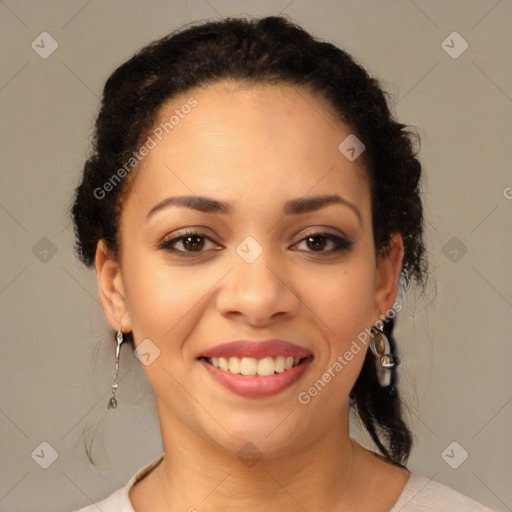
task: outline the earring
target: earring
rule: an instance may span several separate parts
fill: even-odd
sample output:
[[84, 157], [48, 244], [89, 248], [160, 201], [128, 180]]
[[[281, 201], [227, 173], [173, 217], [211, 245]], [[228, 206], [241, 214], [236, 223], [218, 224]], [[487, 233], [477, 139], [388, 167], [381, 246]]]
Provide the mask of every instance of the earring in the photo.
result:
[[116, 391], [118, 387], [118, 381], [117, 381], [119, 369], [119, 360], [121, 344], [124, 342], [123, 335], [121, 328], [121, 323], [119, 329], [116, 335], [116, 339], [117, 343], [115, 357], [115, 369], [113, 382], [111, 388], [111, 396], [108, 403], [107, 408], [108, 410], [117, 408], [117, 401], [115, 395]]
[[397, 356], [391, 354], [389, 341], [382, 328], [375, 327], [377, 330], [377, 336], [374, 336], [371, 332], [369, 346], [376, 358], [377, 377], [381, 387], [387, 387], [391, 385], [392, 370], [399, 364], [399, 360]]

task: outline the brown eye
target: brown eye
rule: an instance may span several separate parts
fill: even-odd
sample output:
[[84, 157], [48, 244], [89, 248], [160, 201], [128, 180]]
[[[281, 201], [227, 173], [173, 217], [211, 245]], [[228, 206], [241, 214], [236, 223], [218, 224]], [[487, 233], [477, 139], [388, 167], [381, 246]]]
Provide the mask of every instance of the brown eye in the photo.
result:
[[[159, 245], [159, 249], [162, 249], [178, 253], [200, 253], [205, 251], [203, 250], [207, 241], [213, 242], [211, 239], [202, 233], [198, 232], [194, 232], [185, 232], [179, 236], [164, 241]], [[173, 247], [176, 245], [181, 246], [181, 249]]]
[[198, 235], [193, 235], [195, 236], [191, 236], [183, 237], [179, 240], [183, 240], [183, 247], [187, 248], [190, 247], [192, 251], [197, 252], [195, 251], [200, 251], [204, 246], [204, 238]]
[[[354, 243], [329, 233], [325, 233], [314, 233], [310, 234], [301, 240], [299, 243], [305, 242], [310, 250], [305, 252], [315, 252], [321, 254], [329, 254], [349, 248]], [[326, 246], [329, 242], [334, 245], [334, 248], [330, 250], [324, 250]]]
[[310, 236], [306, 238], [309, 247], [315, 249], [315, 252], [318, 248], [320, 250], [324, 249], [327, 243], [327, 238], [322, 236]]

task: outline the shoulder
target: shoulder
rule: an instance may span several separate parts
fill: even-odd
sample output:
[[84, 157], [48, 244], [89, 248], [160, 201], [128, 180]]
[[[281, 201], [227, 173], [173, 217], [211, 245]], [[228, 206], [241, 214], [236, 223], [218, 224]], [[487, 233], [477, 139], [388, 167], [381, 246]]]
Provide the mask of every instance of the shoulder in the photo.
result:
[[434, 510], [438, 512], [493, 512], [491, 509], [483, 505], [447, 486], [422, 475], [410, 472], [409, 479], [397, 501], [393, 507], [389, 512], [416, 512]]
[[129, 499], [129, 493], [128, 495], [129, 486], [127, 485], [123, 487], [112, 493], [108, 498], [80, 509], [74, 512], [98, 512], [99, 509], [103, 512], [134, 512], [134, 510]]
[[98, 512], [99, 509], [102, 512], [135, 512], [129, 497], [130, 489], [139, 481], [149, 474], [163, 459], [163, 454], [156, 459], [138, 470], [130, 479], [125, 486], [117, 490], [104, 500], [97, 502], [75, 511], [73, 512]]

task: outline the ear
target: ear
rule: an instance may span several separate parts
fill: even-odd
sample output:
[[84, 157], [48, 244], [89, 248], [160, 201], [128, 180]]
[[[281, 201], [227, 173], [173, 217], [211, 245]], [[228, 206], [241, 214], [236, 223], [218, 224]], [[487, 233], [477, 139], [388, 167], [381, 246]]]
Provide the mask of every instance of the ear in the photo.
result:
[[112, 255], [107, 247], [106, 243], [103, 239], [98, 242], [95, 257], [95, 264], [98, 280], [101, 303], [107, 320], [113, 328], [117, 331], [121, 323], [123, 332], [127, 332], [131, 331], [131, 324], [128, 313], [120, 264]]
[[380, 315], [385, 315], [393, 306], [396, 297], [404, 252], [403, 240], [399, 233], [392, 234], [392, 241], [389, 249], [386, 255], [379, 257], [377, 264], [374, 300], [375, 309], [373, 314], [383, 320]]

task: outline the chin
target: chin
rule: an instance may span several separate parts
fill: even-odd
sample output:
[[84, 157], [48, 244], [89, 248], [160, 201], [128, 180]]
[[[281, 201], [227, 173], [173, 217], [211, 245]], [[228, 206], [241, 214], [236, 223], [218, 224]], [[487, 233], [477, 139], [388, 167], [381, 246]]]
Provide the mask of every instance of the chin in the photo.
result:
[[227, 452], [234, 454], [239, 458], [247, 452], [247, 456], [270, 458], [289, 454], [295, 447], [299, 449], [302, 438], [308, 438], [307, 432], [302, 431], [300, 423], [304, 426], [306, 422], [297, 422], [296, 413], [292, 413], [293, 409], [287, 409], [279, 408], [279, 411], [270, 411], [264, 414], [249, 410], [246, 414], [237, 414], [237, 418], [229, 422], [223, 422], [223, 426], [229, 433], [221, 428], [208, 434], [212, 442]]

